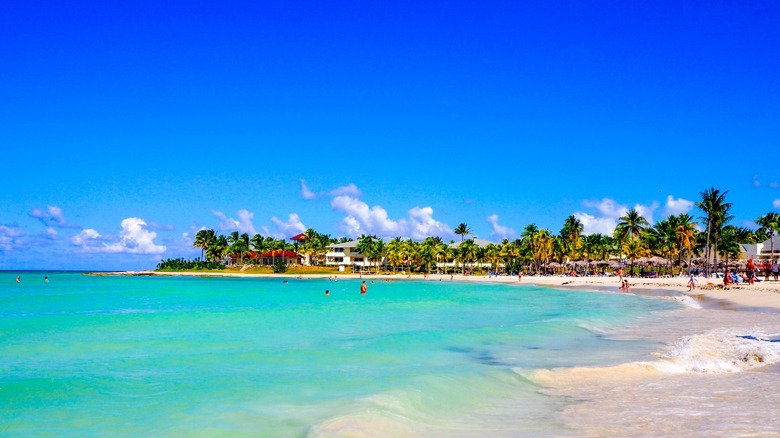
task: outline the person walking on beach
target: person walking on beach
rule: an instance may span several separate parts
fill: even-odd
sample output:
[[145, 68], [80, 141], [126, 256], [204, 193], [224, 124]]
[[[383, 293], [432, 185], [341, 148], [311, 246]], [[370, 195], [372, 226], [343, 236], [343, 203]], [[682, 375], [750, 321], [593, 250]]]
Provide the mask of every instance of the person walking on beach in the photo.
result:
[[691, 273], [689, 281], [687, 285], [688, 286], [688, 290], [691, 291], [695, 289], [696, 281], [695, 275], [692, 273]]
[[753, 285], [754, 284], [754, 280], [756, 267], [752, 257], [748, 260], [746, 268], [747, 270], [747, 276], [749, 285]]
[[780, 268], [779, 268], [777, 259], [775, 259], [772, 265], [772, 273], [774, 280], [774, 281], [778, 281], [778, 277], [780, 274]]
[[363, 281], [360, 288], [360, 294], [366, 294], [368, 287], [366, 283], [366, 281]]

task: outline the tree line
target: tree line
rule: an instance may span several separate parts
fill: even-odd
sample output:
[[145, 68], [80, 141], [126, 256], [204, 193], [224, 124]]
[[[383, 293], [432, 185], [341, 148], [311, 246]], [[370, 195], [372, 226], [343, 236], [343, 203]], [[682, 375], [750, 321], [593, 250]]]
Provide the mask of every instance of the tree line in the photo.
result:
[[[761, 242], [773, 236], [780, 228], [780, 215], [771, 211], [756, 219], [757, 230], [732, 225], [731, 204], [725, 200], [728, 192], [712, 188], [700, 193], [700, 200], [695, 204], [701, 215], [696, 219], [687, 213], [671, 215], [651, 225], [636, 209], [630, 209], [621, 217], [612, 235], [596, 233], [583, 235], [583, 223], [573, 215], [567, 216], [559, 233], [529, 223], [523, 230], [519, 238], [490, 244], [480, 248], [472, 239], [464, 239], [472, 232], [466, 223], [460, 223], [453, 231], [462, 238], [458, 245], [445, 241], [439, 237], [428, 237], [421, 241], [397, 237], [386, 242], [375, 235], [363, 235], [358, 238], [356, 250], [365, 257], [369, 267], [379, 271], [380, 263], [396, 272], [400, 269], [411, 272], [434, 272], [446, 266], [465, 272], [471, 268], [488, 265], [496, 271], [502, 266], [505, 272], [516, 273], [523, 267], [532, 272], [540, 272], [552, 262], [563, 264], [568, 261], [579, 260], [588, 262], [618, 260], [628, 263], [633, 267], [635, 261], [643, 257], [657, 256], [669, 261], [669, 265], [681, 265], [684, 261], [690, 266], [692, 258], [704, 257], [707, 272], [721, 260], [727, 261], [737, 259], [741, 251], [740, 245]], [[234, 232], [227, 236], [217, 234], [214, 230], [204, 229], [196, 234], [194, 246], [201, 248], [203, 263], [216, 262], [231, 254], [242, 264], [251, 251], [260, 253], [275, 250], [293, 250], [308, 256], [314, 265], [324, 264], [329, 245], [349, 241], [347, 237], [335, 238], [308, 228], [303, 241], [296, 243], [257, 234], [251, 236]]]

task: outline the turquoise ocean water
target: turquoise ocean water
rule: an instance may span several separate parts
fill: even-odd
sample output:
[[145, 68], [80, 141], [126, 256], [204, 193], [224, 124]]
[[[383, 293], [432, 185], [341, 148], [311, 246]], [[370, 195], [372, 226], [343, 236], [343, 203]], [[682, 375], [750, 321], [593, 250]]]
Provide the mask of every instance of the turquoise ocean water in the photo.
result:
[[525, 286], [428, 281], [374, 282], [366, 295], [359, 295], [360, 280], [319, 280], [227, 278], [87, 276], [79, 273], [0, 272], [0, 435], [145, 435], [168, 436], [199, 435], [305, 436], [310, 435], [476, 435], [485, 430], [509, 435], [559, 432], [554, 413], [567, 401], [547, 398], [516, 370], [611, 363], [637, 359], [652, 348], [637, 342], [611, 340], [603, 333], [651, 314], [678, 306], [674, 303], [621, 294], [587, 293]]

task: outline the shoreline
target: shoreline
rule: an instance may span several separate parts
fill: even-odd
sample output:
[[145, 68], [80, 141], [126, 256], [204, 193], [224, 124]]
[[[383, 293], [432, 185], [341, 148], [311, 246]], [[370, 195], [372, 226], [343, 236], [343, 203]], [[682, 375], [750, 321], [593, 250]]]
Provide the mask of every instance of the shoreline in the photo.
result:
[[[430, 274], [427, 279], [420, 275], [396, 274], [362, 274], [342, 273], [334, 275], [318, 274], [266, 274], [223, 272], [167, 272], [145, 271], [125, 271], [121, 272], [92, 272], [86, 274], [98, 276], [155, 276], [200, 277], [257, 278], [274, 278], [290, 280], [325, 279], [331, 277], [347, 280], [377, 280], [446, 281], [545, 286], [550, 287], [561, 287], [580, 290], [589, 289], [620, 293], [619, 284], [617, 277], [575, 277], [558, 275], [550, 276], [525, 276], [520, 281], [514, 276], [496, 276], [492, 277]], [[728, 289], [719, 288], [723, 280], [697, 277], [697, 287], [692, 292], [687, 289], [688, 277], [672, 277], [670, 278], [628, 278], [634, 293], [653, 295], [662, 291], [674, 291], [700, 301], [704, 299], [731, 303], [742, 308], [780, 312], [780, 281], [765, 281], [757, 282], [753, 285], [743, 284], [733, 285]], [[702, 287], [709, 283], [715, 287], [710, 288]]]

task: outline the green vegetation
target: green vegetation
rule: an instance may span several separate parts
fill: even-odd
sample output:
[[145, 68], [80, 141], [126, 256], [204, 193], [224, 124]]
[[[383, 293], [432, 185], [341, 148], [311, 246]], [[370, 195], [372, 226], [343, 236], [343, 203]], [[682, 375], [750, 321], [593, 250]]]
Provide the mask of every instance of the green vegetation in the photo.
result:
[[[480, 246], [471, 239], [464, 239], [471, 231], [467, 224], [461, 223], [452, 231], [461, 237], [461, 243], [445, 242], [439, 237], [429, 237], [420, 242], [398, 237], [386, 242], [374, 235], [363, 235], [358, 238], [357, 251], [366, 257], [368, 272], [460, 273], [491, 270], [517, 274], [520, 269], [533, 273], [545, 272], [575, 261], [579, 269], [604, 270], [618, 262], [627, 263], [629, 271], [636, 272], [638, 262], [642, 261], [642, 270], [650, 259], [658, 271], [672, 272], [691, 265], [692, 260], [713, 260], [715, 264], [705, 267], [708, 271], [721, 260], [730, 261], [740, 256], [740, 245], [766, 240], [780, 230], [780, 215], [771, 211], [757, 219], [758, 229], [754, 231], [729, 224], [733, 218], [729, 213], [732, 205], [726, 201], [727, 192], [711, 188], [700, 193], [701, 200], [695, 204], [702, 214], [698, 223], [688, 214], [671, 215], [651, 225], [636, 209], [629, 210], [621, 217], [612, 235], [595, 234], [583, 235], [583, 224], [573, 215], [567, 217], [559, 233], [530, 224], [523, 229], [519, 239]], [[212, 230], [204, 229], [197, 233], [193, 246], [201, 248], [203, 258], [190, 261], [175, 259], [161, 262], [157, 269], [169, 271], [223, 269], [225, 260], [235, 261], [242, 268], [228, 268], [226, 272], [272, 272], [338, 274], [336, 267], [324, 267], [328, 244], [350, 241], [347, 237], [337, 238], [308, 229], [300, 241], [292, 243], [257, 234], [253, 236], [234, 232], [227, 236], [219, 235]], [[258, 267], [257, 255], [276, 250], [294, 251], [309, 257], [312, 266], [297, 266], [274, 260], [273, 267]]]
[[200, 259], [190, 260], [179, 258], [177, 259], [169, 259], [162, 261], [157, 265], [156, 270], [169, 272], [188, 271], [222, 269], [226, 266], [213, 261], [205, 261]]

